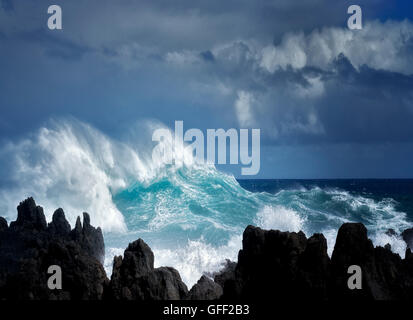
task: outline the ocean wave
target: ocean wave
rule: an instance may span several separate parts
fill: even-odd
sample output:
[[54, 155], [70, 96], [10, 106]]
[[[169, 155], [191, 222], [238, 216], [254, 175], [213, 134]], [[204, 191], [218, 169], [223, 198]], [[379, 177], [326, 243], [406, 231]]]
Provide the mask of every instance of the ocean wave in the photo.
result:
[[264, 229], [273, 229], [283, 231], [298, 232], [303, 229], [305, 219], [300, 216], [296, 211], [278, 205], [274, 207], [270, 206], [266, 206], [258, 212], [254, 222], [256, 225]]
[[[398, 235], [404, 230], [411, 227], [411, 222], [409, 222], [406, 213], [396, 209], [397, 203], [394, 199], [384, 198], [379, 200], [338, 189], [313, 187], [309, 189], [301, 188], [290, 190], [282, 190], [275, 194], [275, 200], [276, 206], [282, 205], [290, 211], [290, 219], [286, 221], [294, 224], [297, 219], [297, 213], [299, 213], [300, 220], [305, 219], [301, 227], [302, 231], [309, 237], [314, 233], [323, 233], [327, 240], [329, 256], [333, 250], [338, 229], [343, 223], [352, 222], [362, 222], [366, 227], [371, 238], [376, 246], [383, 246], [389, 243], [394, 251], [404, 258], [406, 246], [403, 240], [398, 236], [389, 236], [385, 233], [392, 228]], [[283, 213], [279, 216], [283, 217]]]
[[50, 220], [53, 210], [59, 207], [63, 207], [70, 222], [73, 226], [77, 217], [85, 210], [92, 214], [92, 221], [109, 231], [124, 231], [126, 227], [122, 214], [112, 201], [112, 191], [126, 186], [127, 182], [123, 177], [123, 169], [121, 158], [131, 158], [131, 168], [135, 165], [132, 151], [120, 144], [113, 143], [110, 139], [88, 125], [77, 122], [53, 122], [49, 128], [43, 127], [34, 135], [16, 143], [10, 143], [3, 148], [0, 153], [1, 162], [8, 167], [8, 172], [2, 172], [2, 179], [10, 182], [0, 190], [0, 202], [2, 206], [2, 211], [10, 218], [16, 215], [15, 205], [25, 197], [32, 196], [45, 208], [46, 217]]
[[[50, 220], [53, 210], [58, 207], [64, 207], [69, 222], [73, 225], [78, 215], [85, 211], [89, 212], [94, 223], [102, 227], [105, 232], [125, 232], [127, 228], [123, 214], [117, 207], [113, 201], [113, 195], [136, 183], [149, 185], [178, 170], [184, 166], [197, 166], [195, 161], [177, 161], [176, 165], [167, 167], [162, 158], [152, 157], [152, 148], [148, 147], [137, 150], [140, 145], [139, 141], [125, 142], [112, 139], [93, 127], [87, 124], [74, 119], [50, 120], [47, 126], [41, 128], [34, 134], [17, 142], [9, 142], [0, 149], [0, 162], [2, 166], [0, 173], [0, 179], [8, 183], [0, 188], [0, 208], [10, 220], [16, 216], [15, 205], [24, 197], [33, 196], [45, 209], [46, 218]], [[147, 131], [150, 140], [150, 134], [156, 125], [152, 122], [148, 122], [145, 126], [140, 127], [142, 132]], [[178, 160], [182, 158], [190, 158], [189, 151], [184, 149], [181, 155], [175, 155]], [[165, 145], [172, 141], [164, 141]]]
[[[43, 206], [48, 220], [57, 206], [64, 209], [70, 223], [74, 225], [76, 217], [84, 210], [90, 213], [92, 224], [102, 227], [105, 233], [106, 249], [105, 268], [110, 275], [113, 255], [121, 255], [129, 242], [142, 238], [154, 249], [156, 266], [165, 265], [175, 267], [189, 286], [195, 283], [203, 273], [217, 271], [226, 259], [236, 260], [242, 241], [242, 233], [247, 225], [254, 224], [266, 229], [276, 229], [284, 231], [302, 231], [308, 236], [321, 232], [326, 236], [330, 256], [333, 249], [338, 228], [345, 222], [363, 222], [376, 245], [391, 244], [394, 251], [404, 256], [405, 245], [399, 237], [386, 235], [387, 229], [392, 228], [398, 233], [411, 226], [405, 213], [397, 210], [397, 203], [391, 198], [378, 199], [337, 189], [313, 187], [281, 190], [274, 194], [266, 192], [252, 192], [242, 188], [234, 176], [218, 171], [213, 165], [198, 163], [184, 147], [183, 153], [173, 155], [178, 161], [172, 165], [163, 162], [162, 158], [152, 158], [152, 145], [138, 139], [150, 140], [150, 130], [163, 125], [150, 122], [146, 127], [149, 133], [143, 134], [145, 126], [141, 124], [139, 132], [120, 140], [112, 139], [89, 125], [73, 120], [53, 121], [32, 136], [15, 143], [9, 143], [0, 149], [0, 160], [2, 164], [1, 180], [10, 182], [0, 188], [1, 211], [11, 220], [15, 218], [15, 205], [25, 197], [32, 196]], [[164, 141], [167, 145], [173, 141]]]

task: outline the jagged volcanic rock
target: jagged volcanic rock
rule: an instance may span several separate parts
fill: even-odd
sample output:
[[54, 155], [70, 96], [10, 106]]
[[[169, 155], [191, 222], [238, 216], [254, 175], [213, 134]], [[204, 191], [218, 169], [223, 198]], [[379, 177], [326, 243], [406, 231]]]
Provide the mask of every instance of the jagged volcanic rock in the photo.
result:
[[[345, 223], [339, 230], [331, 261], [328, 256], [326, 240], [322, 234], [315, 234], [307, 240], [303, 233], [293, 233], [270, 230], [266, 231], [250, 226], [244, 231], [243, 248], [239, 253], [239, 259], [235, 270], [222, 273], [226, 276], [223, 284], [224, 290], [223, 299], [269, 300], [280, 299], [350, 299], [373, 300], [413, 299], [413, 255], [408, 248], [405, 259], [394, 253], [389, 248], [375, 247], [368, 238], [366, 228], [361, 223]], [[362, 290], [350, 290], [347, 283], [350, 276], [347, 269], [352, 265], [357, 265], [361, 267], [362, 273]]]
[[[363, 300], [381, 299], [385, 300], [398, 299], [413, 300], [413, 253], [407, 248], [405, 259], [392, 252], [389, 245], [376, 248], [368, 238], [366, 228], [361, 223], [345, 223], [339, 230], [331, 260], [327, 254], [327, 242], [322, 234], [315, 234], [308, 239], [302, 232], [282, 232], [274, 230], [267, 231], [249, 225], [243, 233], [243, 247], [239, 254], [237, 263], [228, 261], [223, 270], [213, 275], [215, 281], [204, 275], [189, 292], [175, 269], [168, 267], [154, 268], [154, 255], [148, 245], [140, 239], [129, 244], [122, 257], [115, 257], [111, 281], [107, 279], [102, 263], [104, 255], [104, 243], [101, 229], [91, 226], [89, 214], [83, 213], [83, 226], [79, 216], [73, 230], [67, 221], [62, 209], [55, 210], [51, 223], [47, 224], [42, 208], [36, 205], [34, 199], [30, 198], [19, 204], [17, 220], [9, 224], [0, 216], [0, 299], [75, 299], [142, 300], [176, 300], [180, 299], [199, 300], [233, 299], [272, 301], [279, 299], [302, 300], [352, 299]], [[47, 286], [47, 268], [53, 264], [62, 268], [62, 290], [50, 290]], [[349, 278], [348, 269], [353, 264], [362, 268], [362, 290], [349, 290], [347, 283]], [[402, 234], [407, 244], [411, 240], [409, 228]]]
[[71, 231], [71, 236], [76, 242], [80, 244], [83, 249], [88, 254], [94, 257], [103, 264], [104, 260], [105, 251], [103, 235], [100, 227], [94, 228], [90, 223], [90, 218], [87, 212], [83, 212], [83, 228], [80, 222], [80, 217], [77, 218], [75, 229]]
[[113, 270], [111, 280], [104, 298], [119, 300], [177, 300], [185, 298], [188, 292], [186, 285], [183, 283], [179, 274], [174, 268], [166, 267], [154, 268], [154, 257], [153, 253], [147, 244], [141, 239], [129, 244], [124, 253], [124, 257], [115, 257], [113, 265]]
[[220, 285], [204, 275], [203, 275], [194, 286], [190, 290], [186, 299], [191, 300], [217, 300], [221, 297], [223, 293], [223, 289]]
[[[334, 250], [332, 257], [332, 270], [329, 297], [333, 298], [374, 299], [385, 300], [407, 298], [409, 289], [408, 283], [412, 281], [413, 269], [408, 269], [404, 267], [404, 261], [396, 254], [392, 252], [389, 248], [375, 247], [371, 241], [367, 236], [367, 230], [363, 224], [359, 223], [346, 223], [341, 226], [338, 233]], [[350, 265], [356, 265], [360, 266], [363, 272], [362, 282], [363, 286], [363, 290], [349, 290], [347, 284], [349, 275], [347, 272]]]
[[[101, 231], [90, 226], [88, 219], [84, 219], [84, 227], [79, 230], [81, 237], [76, 237], [65, 217], [62, 208], [55, 211], [51, 224], [47, 225], [42, 207], [36, 206], [34, 199], [29, 198], [18, 205], [18, 215], [16, 221], [7, 226], [4, 219], [0, 219], [0, 299], [102, 299], [104, 284], [108, 281], [104, 270], [98, 258], [104, 250], [103, 243], [103, 237]], [[47, 286], [48, 277], [47, 270], [52, 265], [57, 265], [61, 267], [62, 273], [62, 290], [50, 290]]]
[[401, 235], [402, 235], [403, 240], [406, 242], [408, 248], [413, 249], [413, 228], [411, 228], [403, 231]]
[[7, 230], [8, 226], [7, 221], [2, 217], [0, 217], [0, 232]]
[[[280, 297], [285, 299], [290, 298], [324, 298], [326, 289], [329, 261], [325, 238], [321, 235], [316, 235], [308, 240], [302, 231], [298, 233], [282, 232], [273, 230], [267, 231], [249, 225], [243, 233], [243, 247], [238, 256], [238, 263], [235, 269], [234, 278], [225, 281], [224, 288], [224, 299], [268, 300]], [[312, 296], [307, 296], [310, 291]]]
[[227, 259], [225, 263], [224, 268], [220, 270], [220, 271], [213, 274], [214, 278], [214, 281], [222, 287], [224, 286], [225, 282], [229, 280], [233, 280], [235, 277], [235, 272], [237, 265], [237, 263], [229, 260]]

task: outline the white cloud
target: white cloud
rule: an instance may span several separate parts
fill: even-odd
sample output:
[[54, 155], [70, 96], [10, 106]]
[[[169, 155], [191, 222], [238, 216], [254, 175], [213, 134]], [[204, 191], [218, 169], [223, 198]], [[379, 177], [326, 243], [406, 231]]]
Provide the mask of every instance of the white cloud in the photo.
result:
[[244, 91], [240, 90], [242, 91], [238, 91], [238, 97], [236, 101], [235, 102], [235, 109], [239, 124], [243, 127], [248, 126], [252, 126], [255, 121], [252, 112], [252, 104], [254, 100], [254, 98], [252, 94], [248, 92]]
[[260, 62], [260, 66], [268, 71], [272, 73], [280, 69], [285, 69], [289, 66], [295, 69], [300, 69], [306, 66], [307, 60], [307, 56], [305, 52], [305, 38], [303, 34], [299, 33], [300, 34], [287, 35], [283, 40], [280, 46], [276, 47], [270, 46], [265, 47], [262, 51], [262, 57]]
[[184, 50], [184, 51], [177, 52], [179, 51], [172, 52], [168, 52], [165, 56], [165, 60], [169, 63], [180, 65], [184, 65], [191, 64], [201, 61], [199, 55], [192, 51]]
[[220, 45], [218, 45], [212, 49], [214, 56], [219, 60], [224, 61], [228, 63], [233, 63], [239, 65], [253, 60], [256, 54], [255, 50], [258, 44], [251, 41], [235, 41], [227, 43]]
[[295, 69], [300, 69], [306, 66], [318, 67], [322, 69], [329, 69], [333, 61], [342, 52], [356, 68], [366, 65], [372, 68], [408, 74], [413, 74], [413, 64], [411, 64], [413, 37], [413, 25], [409, 20], [399, 22], [389, 21], [383, 23], [376, 21], [366, 23], [362, 30], [351, 30], [342, 28], [326, 27], [321, 30], [317, 29], [305, 36], [302, 32], [286, 34], [280, 44], [276, 46], [268, 46], [262, 49], [258, 63], [260, 67], [271, 73], [291, 67]]
[[141, 45], [135, 42], [132, 42], [127, 44], [121, 45], [117, 47], [113, 50], [112, 54], [108, 54], [100, 55], [100, 58], [108, 59], [109, 61], [117, 63], [126, 70], [128, 70], [139, 67], [147, 63], [148, 59], [152, 56], [159, 54], [158, 49], [154, 47], [150, 47]]

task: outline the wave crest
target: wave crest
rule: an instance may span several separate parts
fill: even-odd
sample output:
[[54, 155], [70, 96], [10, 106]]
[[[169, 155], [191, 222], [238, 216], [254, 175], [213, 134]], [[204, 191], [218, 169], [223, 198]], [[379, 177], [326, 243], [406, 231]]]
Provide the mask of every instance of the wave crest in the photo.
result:
[[298, 232], [303, 230], [303, 226], [306, 221], [295, 211], [278, 205], [274, 207], [270, 206], [266, 206], [261, 210], [257, 213], [257, 217], [255, 219], [255, 224], [260, 227], [264, 229], [273, 229], [283, 231]]
[[[91, 216], [93, 223], [100, 226], [104, 231], [113, 232], [125, 232], [127, 228], [123, 215], [114, 203], [112, 198], [115, 193], [126, 188], [136, 181], [151, 183], [162, 175], [158, 173], [166, 168], [165, 164], [160, 161], [153, 161], [150, 148], [137, 151], [135, 145], [113, 140], [91, 126], [76, 120], [64, 120], [52, 120], [47, 127], [43, 127], [30, 137], [16, 143], [10, 142], [0, 150], [0, 160], [3, 165], [3, 169], [0, 173], [2, 181], [6, 182], [0, 189], [1, 208], [8, 218], [12, 218], [16, 216], [15, 206], [23, 197], [33, 196], [45, 209], [46, 216], [49, 221], [54, 210], [59, 207], [63, 208], [70, 223], [74, 224], [77, 216], [85, 209]], [[177, 170], [171, 166], [168, 170]]]
[[16, 216], [15, 205], [25, 197], [32, 196], [45, 208], [46, 217], [50, 221], [53, 210], [62, 206], [71, 225], [84, 209], [89, 213], [93, 224], [100, 226], [104, 230], [107, 249], [105, 268], [109, 271], [113, 255], [118, 254], [132, 241], [142, 237], [154, 250], [157, 265], [169, 265], [178, 269], [187, 285], [195, 283], [203, 273], [217, 271], [225, 259], [235, 259], [241, 244], [242, 232], [248, 224], [255, 224], [265, 229], [277, 229], [283, 231], [303, 231], [308, 237], [317, 232], [323, 232], [327, 239], [329, 255], [332, 252], [338, 228], [345, 222], [364, 222], [375, 245], [391, 244], [393, 250], [403, 256], [405, 247], [400, 237], [388, 237], [385, 233], [390, 227], [399, 233], [410, 226], [405, 213], [397, 210], [397, 203], [391, 199], [375, 199], [341, 190], [314, 188], [297, 188], [293, 190], [282, 190], [275, 194], [264, 192], [251, 192], [243, 188], [233, 176], [216, 170], [213, 165], [198, 163], [186, 149], [180, 148], [185, 154], [174, 154], [177, 160], [173, 165], [163, 162], [162, 157], [152, 158], [151, 132], [162, 124], [148, 123], [122, 142], [112, 139], [90, 126], [75, 120], [61, 120], [39, 130], [36, 134], [16, 143], [9, 143], [0, 150], [0, 182], [0, 208], [10, 220]]

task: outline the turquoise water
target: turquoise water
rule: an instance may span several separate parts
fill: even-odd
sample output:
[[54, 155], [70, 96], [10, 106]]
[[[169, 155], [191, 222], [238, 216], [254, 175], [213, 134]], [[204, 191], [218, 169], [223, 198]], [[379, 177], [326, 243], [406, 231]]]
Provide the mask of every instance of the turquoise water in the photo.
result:
[[[20, 141], [2, 148], [0, 154], [0, 210], [10, 222], [16, 218], [16, 206], [22, 199], [31, 196], [43, 207], [47, 220], [51, 220], [54, 210], [59, 207], [63, 208], [70, 223], [73, 227], [77, 217], [85, 211], [90, 214], [92, 224], [101, 227], [104, 232], [106, 248], [105, 268], [110, 275], [113, 256], [122, 254], [129, 242], [142, 238], [150, 245], [155, 254], [155, 264], [175, 267], [189, 286], [196, 282], [204, 272], [213, 272], [219, 270], [226, 259], [236, 260], [242, 241], [242, 233], [247, 225], [252, 224], [268, 229], [278, 229], [284, 231], [303, 231], [308, 236], [320, 231], [327, 237], [329, 254], [333, 250], [336, 233], [341, 224], [348, 221], [363, 222], [369, 230], [369, 235], [376, 245], [392, 244], [392, 250], [404, 256], [405, 244], [400, 238], [384, 234], [389, 227], [399, 231], [411, 226], [411, 215], [413, 211], [413, 182], [409, 180], [250, 180], [238, 181], [232, 176], [219, 171], [214, 166], [196, 162], [191, 151], [174, 155], [174, 165], [169, 165], [152, 155], [151, 132], [160, 125], [147, 124], [148, 134], [144, 134], [144, 126], [139, 126], [133, 138], [113, 139], [87, 124], [76, 121], [59, 121]], [[166, 147], [173, 141], [164, 141]]]
[[[237, 181], [233, 176], [225, 174], [207, 166], [194, 166], [196, 167], [167, 168], [164, 175], [146, 183], [138, 182], [115, 194], [113, 198], [115, 204], [124, 216], [128, 231], [124, 234], [106, 234], [106, 241], [110, 257], [113, 252], [119, 254], [129, 241], [142, 238], [152, 247], [155, 253], [157, 265], [172, 265], [180, 271], [185, 282], [191, 285], [205, 272], [217, 271], [226, 257], [236, 261], [238, 251], [241, 246], [241, 235], [247, 225], [252, 224], [268, 229], [277, 229], [285, 231], [304, 231], [308, 237], [317, 232], [322, 232], [327, 237], [330, 255], [334, 245], [335, 236], [340, 225], [345, 222], [363, 222], [369, 230], [369, 235], [377, 245], [391, 244], [394, 251], [404, 256], [405, 244], [400, 238], [384, 234], [390, 227], [399, 232], [412, 226], [408, 213], [401, 209], [408, 209], [406, 205], [412, 183], [407, 184], [408, 188], [404, 191], [395, 189], [395, 184], [390, 181], [379, 191], [376, 187], [378, 181], [308, 180], [251, 180]], [[389, 191], [393, 197], [399, 196], [401, 202], [389, 196]]]

